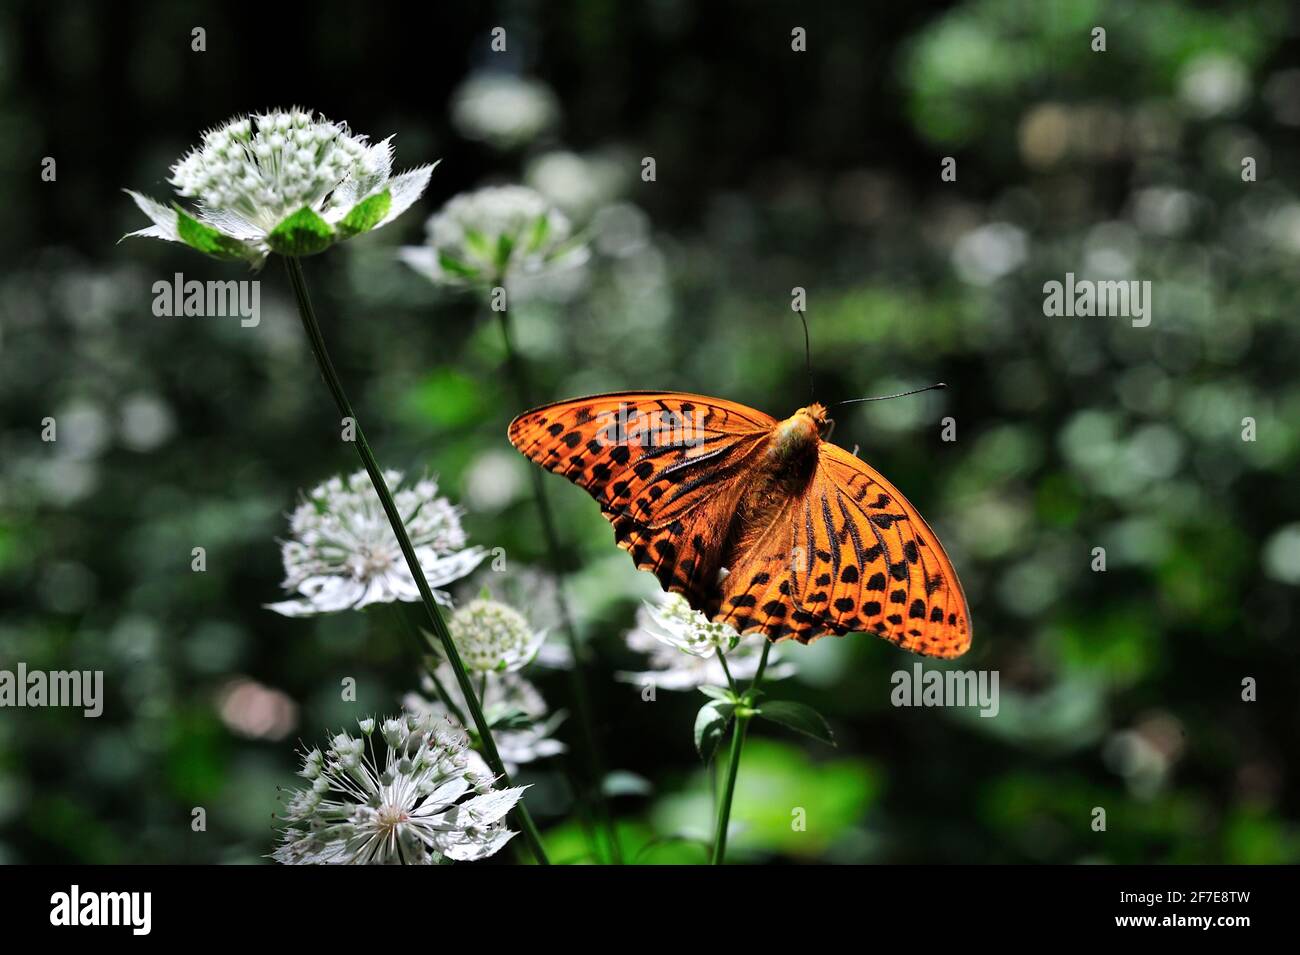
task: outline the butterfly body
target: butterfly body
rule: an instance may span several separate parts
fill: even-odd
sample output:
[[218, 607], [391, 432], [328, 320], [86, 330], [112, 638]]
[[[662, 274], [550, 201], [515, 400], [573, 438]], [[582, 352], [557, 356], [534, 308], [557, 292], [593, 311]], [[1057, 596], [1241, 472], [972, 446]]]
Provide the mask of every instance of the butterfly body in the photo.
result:
[[780, 422], [774, 430], [768, 452], [769, 456], [780, 461], [815, 454], [823, 433], [829, 430], [830, 422], [825, 408], [819, 404], [800, 409], [788, 418]]
[[631, 554], [638, 567], [655, 573], [664, 588], [683, 594], [694, 608], [743, 632], [758, 631], [775, 640], [793, 638], [807, 643], [824, 635], [868, 631], [917, 653], [949, 657], [965, 652], [970, 642], [969, 614], [957, 577], [935, 534], [900, 492], [860, 459], [826, 440], [833, 425], [824, 406], [812, 404], [779, 421], [759, 411], [721, 399], [673, 392], [625, 392], [560, 402], [524, 413], [511, 424], [508, 436], [520, 451], [547, 470], [564, 475], [594, 496], [614, 528], [616, 543]]

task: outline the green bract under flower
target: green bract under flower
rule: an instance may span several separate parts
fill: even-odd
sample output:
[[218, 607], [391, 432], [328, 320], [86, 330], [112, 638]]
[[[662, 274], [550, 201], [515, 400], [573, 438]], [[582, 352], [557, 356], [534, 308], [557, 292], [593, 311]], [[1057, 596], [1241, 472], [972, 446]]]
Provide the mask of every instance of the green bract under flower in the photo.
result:
[[454, 197], [426, 222], [427, 245], [401, 249], [401, 259], [435, 283], [487, 287], [503, 285], [512, 278], [580, 265], [588, 259], [588, 247], [573, 236], [569, 220], [536, 191], [520, 186], [489, 187]]
[[517, 671], [532, 660], [545, 640], [545, 631], [534, 631], [522, 614], [504, 603], [479, 597], [456, 610], [448, 624], [451, 635], [467, 669], [480, 673]]
[[352, 134], [345, 124], [334, 123], [305, 110], [295, 109], [237, 118], [204, 134], [203, 141], [173, 166], [170, 181], [179, 195], [198, 202], [193, 211], [126, 190], [154, 225], [129, 234], [182, 242], [216, 258], [244, 260], [259, 266], [270, 252], [301, 256], [320, 252], [334, 243], [377, 228], [391, 221], [418, 199], [426, 187], [433, 167], [429, 164], [393, 177], [391, 137], [372, 145], [365, 136]]

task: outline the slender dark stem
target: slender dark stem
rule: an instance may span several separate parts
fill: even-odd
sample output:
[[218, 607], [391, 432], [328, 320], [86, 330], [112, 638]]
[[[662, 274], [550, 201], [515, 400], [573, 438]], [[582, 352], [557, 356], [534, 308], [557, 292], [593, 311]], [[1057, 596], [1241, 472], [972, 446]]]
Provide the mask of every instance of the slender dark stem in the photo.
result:
[[729, 761], [723, 791], [718, 806], [715, 840], [711, 864], [720, 866], [724, 862], [731, 809], [744, 742], [749, 722], [753, 715], [749, 708], [754, 700], [750, 699], [758, 688], [766, 668], [772, 643], [765, 639], [758, 667], [746, 695], [747, 699], [737, 707], [733, 729]]
[[[553, 515], [545, 491], [542, 471], [538, 468], [529, 468], [533, 494], [547, 544], [551, 564], [556, 580], [556, 603], [562, 627], [573, 658], [573, 666], [570, 671], [571, 685], [588, 760], [592, 798], [601, 826], [606, 832], [611, 860], [616, 864], [622, 864], [622, 856], [617, 834], [603, 793], [602, 782], [605, 776], [602, 759], [594, 728], [592, 710], [584, 673], [586, 662], [585, 649], [578, 639], [564, 590], [561, 549]], [[512, 325], [508, 310], [502, 310], [497, 313], [509, 363], [520, 401], [527, 409], [535, 404], [525, 362], [515, 347]]]
[[717, 657], [725, 675], [729, 686], [733, 693], [738, 693], [738, 687], [725, 658], [725, 656], [720, 647], [717, 652]]
[[[506, 787], [510, 782], [472, 684], [436, 602], [382, 471], [371, 449], [330, 358], [311, 303], [300, 261], [295, 256], [285, 256], [285, 264], [297, 302], [300, 317], [323, 377], [341, 414], [355, 424], [355, 447], [379, 497], [420, 594], [430, 625], [451, 665], [478, 732], [485, 760]], [[538, 864], [549, 864], [539, 833], [524, 803], [520, 801], [513, 812]]]
[[771, 641], [765, 638], [759, 664], [749, 688], [748, 692], [752, 694], [759, 687], [769, 660], [769, 656], [772, 645]]
[[799, 313], [803, 328], [805, 343], [805, 349], [806, 369], [809, 385], [809, 397], [811, 401], [814, 396], [814, 380], [812, 367], [810, 341], [809, 331], [805, 313], [801, 310]]
[[404, 605], [396, 603], [390, 605], [402, 628], [414, 643], [416, 650], [425, 666], [425, 672], [433, 686], [438, 698], [461, 725], [466, 727], [469, 725], [465, 716], [450, 695], [443, 686], [436, 673], [436, 664], [430, 664], [427, 653], [433, 650], [427, 634], [415, 625], [406, 614]]
[[731, 808], [749, 716], [737, 712], [734, 722], [729, 761], [722, 794], [718, 807], [715, 840], [711, 861], [712, 865], [721, 865], [724, 861]]

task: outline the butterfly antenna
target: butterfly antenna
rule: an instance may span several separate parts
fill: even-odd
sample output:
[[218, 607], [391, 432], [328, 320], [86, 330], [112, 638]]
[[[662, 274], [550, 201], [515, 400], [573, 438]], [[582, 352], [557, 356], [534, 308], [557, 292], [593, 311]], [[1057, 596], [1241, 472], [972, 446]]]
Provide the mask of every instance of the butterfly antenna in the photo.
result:
[[805, 313], [801, 310], [799, 313], [803, 327], [805, 342], [806, 371], [808, 375], [810, 402], [814, 396], [814, 379], [811, 360], [811, 355], [809, 331]]
[[845, 404], [892, 399], [917, 394], [938, 389], [947, 389], [946, 383], [940, 382], [926, 387], [891, 395], [851, 399], [835, 403], [834, 407]]

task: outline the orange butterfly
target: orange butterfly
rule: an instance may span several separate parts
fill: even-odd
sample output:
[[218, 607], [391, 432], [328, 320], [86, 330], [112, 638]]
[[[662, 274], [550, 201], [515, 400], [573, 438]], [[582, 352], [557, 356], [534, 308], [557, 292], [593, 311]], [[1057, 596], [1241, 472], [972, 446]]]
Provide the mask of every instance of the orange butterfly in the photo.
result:
[[959, 580], [937, 537], [915, 508], [879, 473], [852, 454], [825, 440], [832, 425], [824, 406], [812, 403], [783, 421], [734, 402], [686, 393], [629, 391], [563, 401], [522, 413], [508, 427], [511, 443], [533, 461], [588, 490], [612, 524], [618, 546], [629, 551], [639, 568], [654, 572], [665, 589], [682, 594], [693, 608], [744, 633], [759, 631], [775, 641], [792, 637], [806, 643], [829, 633], [873, 632], [911, 652], [940, 657], [959, 657], [971, 644], [969, 613]]

